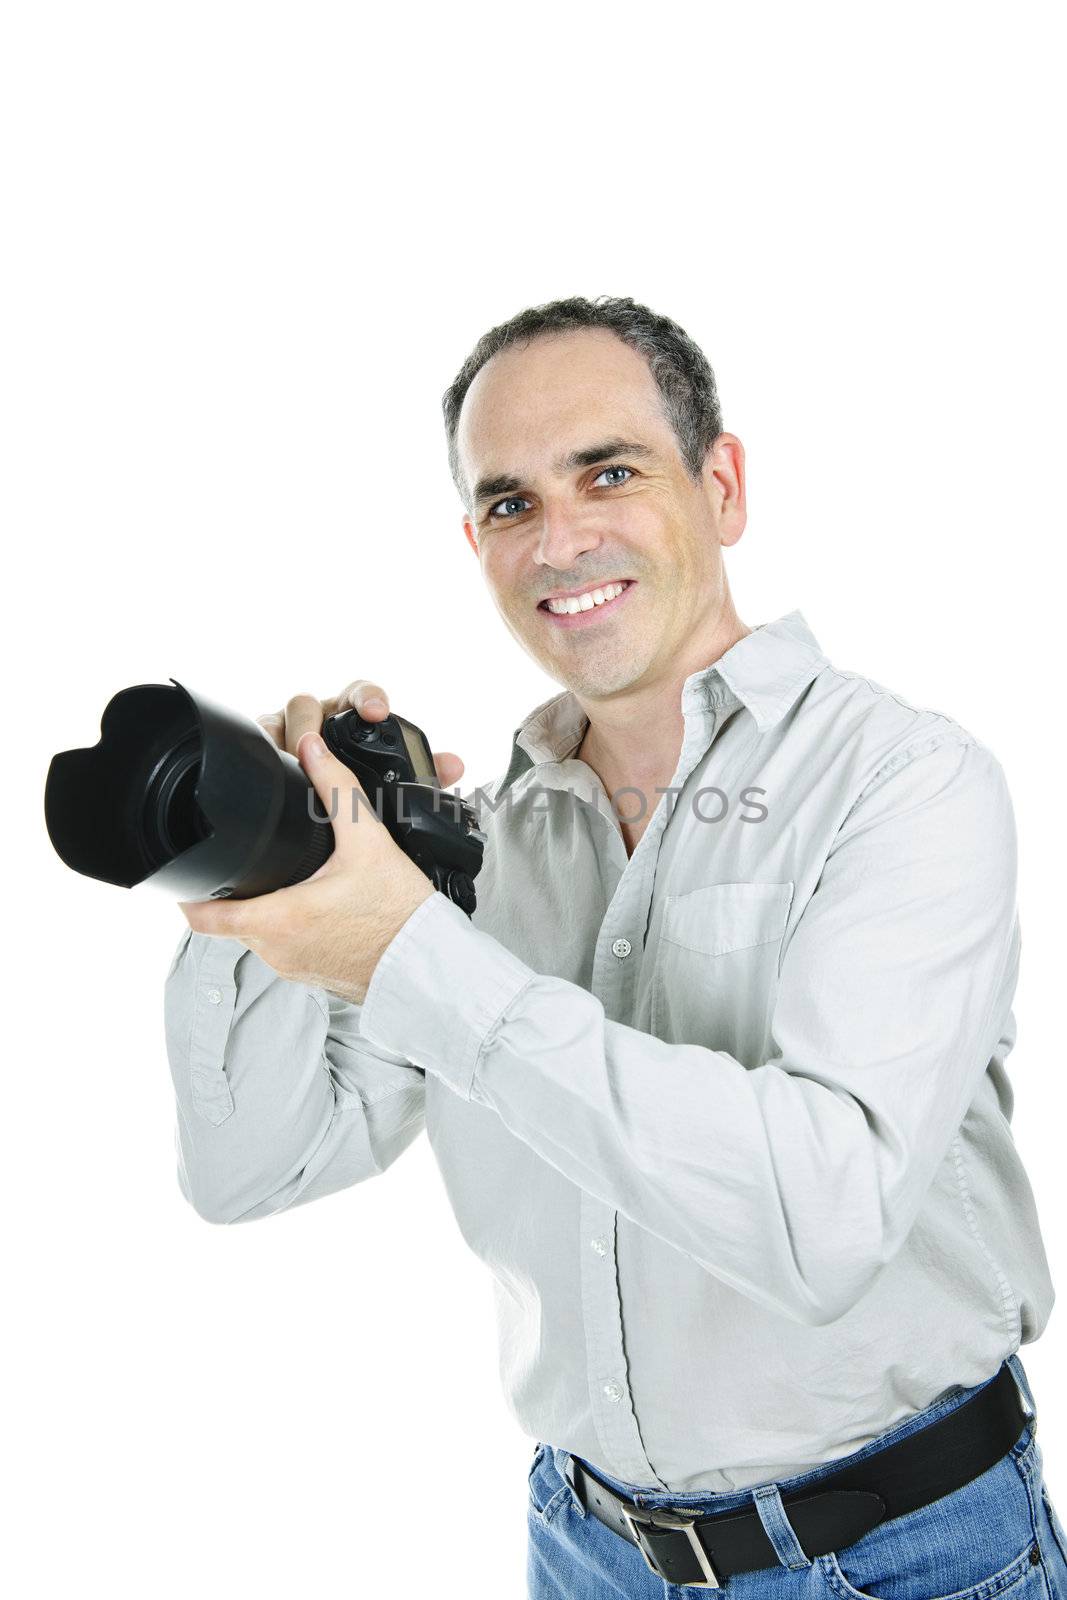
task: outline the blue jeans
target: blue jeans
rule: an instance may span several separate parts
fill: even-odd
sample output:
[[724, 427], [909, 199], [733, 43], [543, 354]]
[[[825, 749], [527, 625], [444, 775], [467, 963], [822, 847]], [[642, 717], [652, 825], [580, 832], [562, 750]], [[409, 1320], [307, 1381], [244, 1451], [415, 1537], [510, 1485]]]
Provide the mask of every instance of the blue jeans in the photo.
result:
[[[1067, 1600], [1067, 1539], [1043, 1482], [1042, 1457], [1031, 1421], [1000, 1461], [971, 1482], [925, 1506], [881, 1524], [840, 1550], [807, 1559], [782, 1504], [781, 1494], [818, 1482], [844, 1464], [865, 1458], [949, 1413], [985, 1387], [984, 1383], [962, 1391], [910, 1417], [855, 1452], [788, 1479], [735, 1491], [673, 1494], [618, 1480], [590, 1464], [602, 1481], [647, 1508], [675, 1508], [706, 1515], [737, 1510], [753, 1503], [778, 1556], [779, 1565], [728, 1576], [719, 1590], [673, 1585], [650, 1571], [640, 1551], [585, 1511], [563, 1474], [567, 1451], [538, 1442], [529, 1474], [527, 1600], [693, 1600], [699, 1595], [736, 1600], [992, 1600]], [[1031, 1415], [1037, 1409], [1021, 1362], [1016, 1353], [1007, 1358]]]

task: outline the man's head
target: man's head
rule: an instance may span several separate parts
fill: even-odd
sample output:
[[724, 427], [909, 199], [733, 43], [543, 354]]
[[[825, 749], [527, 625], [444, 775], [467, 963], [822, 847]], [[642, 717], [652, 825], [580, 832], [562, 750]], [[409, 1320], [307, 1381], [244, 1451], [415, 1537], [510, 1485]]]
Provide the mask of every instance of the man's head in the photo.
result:
[[[569, 299], [525, 311], [481, 338], [443, 398], [451, 472], [467, 511], [463, 528], [509, 631], [552, 677], [591, 700], [677, 676], [679, 660], [701, 665], [701, 640], [711, 640], [733, 610], [720, 549], [737, 541], [745, 525], [743, 446], [722, 428], [714, 375], [704, 355], [677, 324], [628, 299]], [[627, 590], [610, 604], [557, 620], [544, 607], [545, 598], [585, 590], [628, 579]]]

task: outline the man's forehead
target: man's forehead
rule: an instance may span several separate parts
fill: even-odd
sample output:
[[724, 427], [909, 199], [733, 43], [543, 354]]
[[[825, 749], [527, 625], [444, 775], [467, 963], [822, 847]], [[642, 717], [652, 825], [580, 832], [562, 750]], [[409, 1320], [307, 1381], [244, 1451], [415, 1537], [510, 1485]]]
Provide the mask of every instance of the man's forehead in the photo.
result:
[[613, 439], [640, 442], [657, 451], [669, 450], [671, 435], [654, 379], [643, 357], [611, 335], [594, 344], [585, 337], [554, 337], [535, 340], [529, 347], [499, 352], [475, 377], [461, 412], [456, 442], [469, 482], [475, 474], [567, 470], [578, 454], [598, 442]]

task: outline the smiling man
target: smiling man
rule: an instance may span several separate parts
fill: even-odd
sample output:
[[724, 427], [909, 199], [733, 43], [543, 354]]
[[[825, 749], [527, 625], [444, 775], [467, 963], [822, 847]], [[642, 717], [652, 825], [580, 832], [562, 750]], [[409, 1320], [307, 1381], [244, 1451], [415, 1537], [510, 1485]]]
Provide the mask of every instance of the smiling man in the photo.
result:
[[[571, 299], [527, 310], [481, 338], [443, 399], [450, 458], [468, 541], [508, 630], [563, 688], [519, 722], [505, 771], [470, 798], [489, 837], [473, 921], [423, 879], [378, 823], [335, 821], [336, 853], [312, 880], [256, 901], [194, 905], [167, 982], [168, 1046], [178, 1100], [182, 1189], [204, 1217], [225, 1223], [267, 1216], [379, 1174], [427, 1127], [462, 1234], [493, 1276], [506, 1399], [536, 1447], [528, 1479], [529, 1594], [536, 1598], [672, 1597], [746, 1580], [754, 1597], [808, 1594], [813, 1579], [842, 1598], [1067, 1594], [1062, 1532], [1043, 1487], [1032, 1394], [1017, 1351], [1042, 1333], [1054, 1298], [1031, 1189], [1011, 1136], [1010, 1054], [1019, 945], [1013, 812], [999, 763], [966, 729], [830, 662], [798, 611], [751, 628], [737, 617], [722, 556], [745, 529], [744, 448], [723, 426], [711, 367], [678, 324], [629, 299]], [[321, 795], [354, 780], [315, 744], [324, 705], [297, 696], [272, 732], [298, 752]], [[369, 715], [372, 687], [361, 679], [350, 699]]]
[[626, 787], [639, 793], [618, 808], [628, 852], [632, 854], [660, 790], [670, 784], [683, 736], [682, 684], [750, 631], [738, 620], [720, 551], [738, 540], [745, 526], [744, 453], [739, 439], [721, 431], [714, 380], [679, 331], [678, 350], [705, 405], [701, 414], [671, 421], [641, 343], [624, 343], [611, 328], [595, 326], [502, 348], [449, 393], [453, 470], [460, 485], [474, 484], [464, 527], [495, 603], [513, 635], [550, 675], [568, 686], [591, 721], [577, 755], [597, 772], [610, 796]]

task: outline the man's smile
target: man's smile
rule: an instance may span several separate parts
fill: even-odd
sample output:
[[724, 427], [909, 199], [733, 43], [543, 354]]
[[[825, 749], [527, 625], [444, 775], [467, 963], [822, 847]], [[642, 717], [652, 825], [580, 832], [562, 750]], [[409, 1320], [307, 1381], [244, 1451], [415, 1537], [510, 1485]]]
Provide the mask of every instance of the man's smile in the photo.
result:
[[635, 580], [621, 579], [606, 584], [591, 585], [584, 589], [546, 598], [539, 602], [538, 608], [553, 625], [565, 627], [585, 626], [602, 615], [617, 610], [634, 585]]

